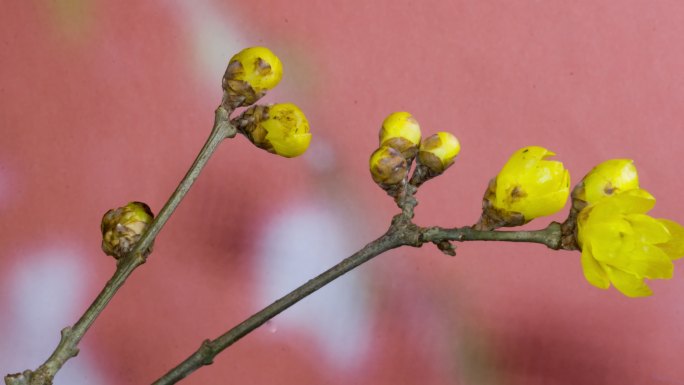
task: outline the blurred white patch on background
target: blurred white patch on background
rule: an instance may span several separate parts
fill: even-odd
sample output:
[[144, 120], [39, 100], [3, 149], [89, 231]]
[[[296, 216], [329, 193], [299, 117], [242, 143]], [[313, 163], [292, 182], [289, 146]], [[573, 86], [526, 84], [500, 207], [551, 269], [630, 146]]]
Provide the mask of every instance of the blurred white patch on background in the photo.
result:
[[322, 133], [321, 137], [317, 137], [316, 140], [312, 141], [304, 157], [307, 162], [308, 166], [312, 168], [314, 172], [321, 174], [334, 173], [337, 165], [336, 154], [333, 148]]
[[[354, 252], [355, 238], [349, 232], [342, 221], [346, 216], [329, 206], [314, 202], [308, 204], [292, 206], [272, 219], [259, 239], [258, 266], [259, 303], [268, 304], [336, 264]], [[370, 334], [371, 317], [362, 270], [358, 268], [326, 286], [279, 315], [264, 326], [272, 333], [295, 327], [298, 332], [310, 333], [332, 365], [344, 370], [364, 361]]]
[[[3, 373], [21, 371], [28, 368], [36, 368], [47, 359], [59, 342], [61, 328], [74, 324], [87, 305], [82, 294], [86, 292], [87, 272], [80, 266], [73, 250], [63, 249], [46, 249], [35, 253], [26, 255], [14, 259], [22, 262], [15, 265], [12, 272], [7, 272], [9, 293], [9, 311], [3, 315], [7, 329], [2, 330], [3, 342], [0, 346], [0, 357]], [[74, 385], [83, 384], [102, 384], [106, 383], [97, 372], [97, 367], [88, 359], [87, 355], [79, 355], [77, 359], [70, 360], [57, 375], [57, 382]]]
[[191, 44], [196, 51], [195, 55], [197, 62], [194, 68], [211, 87], [217, 84], [217, 76], [223, 76], [229, 59], [246, 46], [240, 38], [240, 34], [229, 27], [237, 23], [230, 22], [230, 14], [220, 11], [213, 2], [206, 0], [190, 1], [178, 0], [160, 2], [161, 5], [170, 7], [178, 18], [181, 25], [185, 25], [192, 34]]

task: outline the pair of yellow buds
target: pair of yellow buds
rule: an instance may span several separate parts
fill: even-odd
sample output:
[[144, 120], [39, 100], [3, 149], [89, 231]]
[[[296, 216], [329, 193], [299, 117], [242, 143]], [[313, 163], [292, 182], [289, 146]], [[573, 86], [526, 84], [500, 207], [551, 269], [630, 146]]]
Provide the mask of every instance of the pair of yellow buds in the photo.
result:
[[[311, 140], [309, 124], [303, 112], [295, 105], [291, 103], [281, 103], [272, 105], [254, 105], [244, 112], [236, 121], [238, 130], [242, 133], [254, 144], [258, 147], [268, 151], [288, 158], [299, 156], [307, 150]], [[271, 89], [278, 85], [282, 78], [283, 68], [280, 59], [271, 51], [264, 47], [251, 47], [241, 51], [231, 58], [223, 78], [224, 100], [223, 105], [230, 110], [240, 107], [252, 106]]]
[[[672, 260], [684, 256], [684, 228], [675, 222], [665, 219], [657, 219], [645, 214], [655, 205], [655, 197], [639, 187], [638, 175], [631, 159], [613, 159], [602, 163], [592, 169], [572, 191], [572, 209], [566, 224], [570, 225], [575, 240], [582, 252], [581, 261], [585, 277], [594, 286], [605, 289], [609, 288], [611, 284], [624, 294], [631, 297], [647, 296], [653, 294], [643, 279], [671, 279], [673, 272]], [[555, 153], [540, 147], [532, 146], [518, 150], [508, 161], [496, 178], [491, 181], [483, 201], [483, 215], [477, 227], [490, 229], [502, 226], [520, 225], [538, 217], [554, 214], [563, 208], [570, 194], [570, 175], [561, 162], [546, 160]]]
[[389, 192], [402, 183], [407, 179], [411, 163], [416, 157], [418, 166], [414, 175], [421, 174], [420, 181], [417, 176], [413, 183], [419, 185], [428, 179], [442, 173], [453, 164], [455, 158], [460, 151], [460, 144], [457, 138], [448, 132], [439, 132], [421, 141], [421, 134], [420, 125], [409, 112], [396, 112], [389, 115], [383, 122], [379, 135], [380, 147], [372, 153], [369, 162], [371, 175], [374, 181]]

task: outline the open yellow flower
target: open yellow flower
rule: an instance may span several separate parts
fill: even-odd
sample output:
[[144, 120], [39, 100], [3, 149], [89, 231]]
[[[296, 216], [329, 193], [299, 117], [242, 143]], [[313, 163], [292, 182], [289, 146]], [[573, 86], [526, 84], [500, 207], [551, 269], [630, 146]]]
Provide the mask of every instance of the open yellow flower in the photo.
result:
[[271, 51], [267, 48], [263, 47], [251, 47], [243, 50], [238, 53], [231, 58], [223, 78], [223, 87], [227, 94], [230, 107], [235, 108], [241, 106], [247, 106], [254, 103], [265, 94], [267, 90], [274, 88], [281, 81], [283, 73], [282, 64], [279, 58]]
[[644, 189], [632, 189], [607, 196], [581, 210], [578, 217], [578, 242], [582, 251], [581, 261], [585, 277], [592, 285], [604, 289], [609, 288], [611, 284], [626, 296], [633, 297], [642, 297], [653, 294], [643, 279], [667, 279], [672, 277], [673, 271], [672, 260], [684, 256], [684, 228], [675, 222], [664, 219], [656, 219], [645, 214], [655, 205], [655, 198]]
[[408, 159], [414, 158], [418, 150], [420, 144], [421, 136], [420, 126], [410, 113], [406, 112], [396, 112], [389, 115], [383, 122], [379, 135], [380, 146], [386, 146], [391, 147], [401, 152], [404, 157]]
[[569, 196], [570, 175], [561, 162], [544, 160], [556, 154], [546, 149], [536, 146], [529, 146], [516, 151], [511, 157], [496, 177], [494, 195], [491, 199], [492, 206], [500, 211], [521, 214], [526, 222], [538, 217], [550, 215], [555, 213], [563, 208]]
[[[118, 259], [131, 251], [153, 219], [153, 215], [148, 205], [141, 202], [131, 202], [124, 206], [116, 209], [109, 210], [103, 217], [101, 223], [101, 229], [103, 237], [102, 244], [102, 248], [105, 253]], [[143, 253], [146, 255], [151, 251], [151, 247]]]
[[291, 103], [282, 103], [269, 106], [256, 105], [250, 108], [243, 113], [240, 120], [246, 123], [238, 128], [258, 147], [287, 158], [299, 156], [307, 150], [311, 140], [309, 124], [303, 112], [295, 105]]

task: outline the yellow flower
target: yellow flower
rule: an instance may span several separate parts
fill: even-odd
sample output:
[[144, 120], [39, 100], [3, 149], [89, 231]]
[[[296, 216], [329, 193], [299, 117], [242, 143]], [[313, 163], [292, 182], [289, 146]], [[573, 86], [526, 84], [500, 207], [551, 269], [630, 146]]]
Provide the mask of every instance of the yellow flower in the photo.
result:
[[405, 158], [410, 159], [414, 158], [417, 152], [421, 137], [420, 127], [417, 121], [413, 118], [411, 114], [407, 112], [396, 112], [391, 114], [384, 120], [379, 134], [380, 146], [388, 146], [397, 150], [403, 154]]
[[583, 179], [573, 192], [573, 199], [578, 199], [590, 204], [596, 203], [599, 200], [607, 196], [633, 189], [639, 188], [639, 183], [637, 171], [632, 160], [626, 159], [614, 159], [603, 162], [592, 169]]
[[[131, 202], [124, 206], [116, 209], [109, 210], [103, 217], [101, 224], [101, 229], [103, 237], [102, 244], [102, 248], [105, 253], [118, 259], [122, 257], [132, 250], [134, 246], [152, 221], [153, 215], [148, 205], [141, 202]], [[145, 256], [151, 251], [151, 246], [145, 252]]]
[[526, 222], [538, 217], [550, 215], [555, 213], [563, 208], [569, 195], [570, 175], [561, 162], [544, 160], [556, 154], [544, 148], [536, 146], [529, 146], [516, 151], [504, 166], [496, 178], [494, 193], [490, 203], [495, 208], [504, 212], [520, 213]]
[[578, 242], [582, 251], [581, 261], [585, 277], [592, 285], [604, 289], [610, 288], [610, 284], [628, 297], [651, 296], [652, 292], [643, 279], [667, 279], [672, 277], [673, 271], [672, 260], [684, 256], [684, 228], [675, 222], [664, 219], [656, 219], [645, 214], [655, 205], [655, 198], [644, 189], [632, 189], [623, 192], [610, 195], [583, 209], [578, 216]]
[[427, 167], [433, 175], [441, 174], [446, 169], [453, 164], [455, 157], [459, 154], [461, 146], [457, 138], [453, 135], [447, 132], [439, 132], [431, 136], [426, 139], [421, 143], [418, 155], [419, 162]]
[[391, 147], [383, 146], [376, 150], [371, 156], [369, 160], [369, 166], [372, 177], [375, 182], [382, 186], [389, 186], [396, 185], [403, 181], [408, 172], [407, 161], [400, 152]]
[[227, 94], [228, 100], [228, 104], [233, 108], [250, 105], [254, 103], [265, 94], [267, 90], [274, 88], [281, 81], [283, 72], [281, 60], [271, 51], [267, 48], [263, 47], [253, 47], [242, 50], [232, 57], [227, 68], [223, 78], [223, 87]]
[[290, 158], [303, 154], [307, 149], [311, 140], [311, 135], [309, 131], [309, 124], [303, 112], [295, 105], [291, 103], [283, 103], [270, 106], [254, 106], [245, 111], [238, 121], [240, 124], [238, 128], [258, 147], [279, 155]]

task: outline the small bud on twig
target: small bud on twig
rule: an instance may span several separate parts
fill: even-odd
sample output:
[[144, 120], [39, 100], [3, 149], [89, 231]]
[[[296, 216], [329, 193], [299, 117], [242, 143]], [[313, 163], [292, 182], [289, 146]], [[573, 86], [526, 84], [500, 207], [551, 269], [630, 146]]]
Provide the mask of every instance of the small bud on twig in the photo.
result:
[[248, 106], [254, 103], [265, 95], [266, 91], [272, 89], [279, 83], [282, 78], [282, 64], [279, 58], [271, 51], [267, 48], [263, 47], [252, 47], [243, 50], [232, 57], [224, 75], [222, 84], [225, 92], [224, 103], [228, 109], [234, 109], [241, 106]]
[[[103, 217], [101, 224], [101, 229], [103, 237], [102, 244], [102, 248], [105, 254], [112, 256], [117, 259], [121, 258], [131, 251], [153, 219], [153, 214], [147, 204], [140, 202], [131, 202], [124, 206], [116, 209], [109, 210]], [[147, 256], [152, 250], [152, 244], [148, 249], [143, 252], [143, 256]]]
[[308, 121], [302, 110], [292, 103], [281, 103], [268, 106], [264, 105], [252, 106], [236, 119], [237, 128], [256, 146], [269, 152], [289, 158], [299, 156], [307, 150], [311, 140], [311, 135]]

